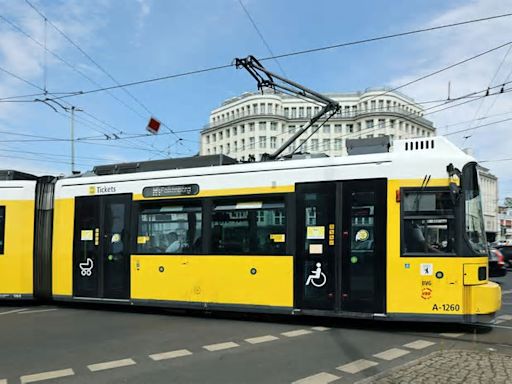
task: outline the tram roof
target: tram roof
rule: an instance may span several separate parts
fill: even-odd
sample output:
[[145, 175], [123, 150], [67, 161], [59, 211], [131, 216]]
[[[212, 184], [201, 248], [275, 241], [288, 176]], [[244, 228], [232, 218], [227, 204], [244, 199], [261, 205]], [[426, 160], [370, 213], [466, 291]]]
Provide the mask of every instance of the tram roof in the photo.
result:
[[[240, 163], [230, 157], [223, 155], [200, 156], [189, 158], [173, 159], [145, 162], [117, 164], [95, 167], [94, 170], [83, 174], [62, 179], [66, 185], [81, 184], [87, 179], [87, 183], [93, 183], [101, 181], [117, 182], [129, 179], [134, 180], [168, 177], [194, 176], [279, 170], [329, 166], [375, 164], [386, 163], [398, 168], [408, 168], [423, 162], [432, 169], [442, 167], [443, 173], [449, 163], [453, 163], [456, 168], [475, 160], [444, 137], [430, 137], [394, 141], [390, 152], [331, 157], [315, 157], [295, 159], [246, 163]], [[133, 171], [136, 167], [137, 171]]]
[[37, 180], [38, 178], [37, 176], [30, 174], [18, 171], [12, 170], [0, 170], [0, 181], [15, 180]]

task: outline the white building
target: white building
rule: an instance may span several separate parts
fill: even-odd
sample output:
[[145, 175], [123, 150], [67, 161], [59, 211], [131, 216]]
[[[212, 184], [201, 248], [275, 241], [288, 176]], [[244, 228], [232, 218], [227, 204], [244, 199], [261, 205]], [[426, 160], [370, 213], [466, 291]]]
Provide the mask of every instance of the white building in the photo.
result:
[[[251, 154], [258, 160], [263, 153], [272, 153], [300, 128], [304, 126], [315, 113], [322, 107], [299, 98], [281, 94], [271, 90], [263, 92], [245, 93], [240, 96], [227, 100], [218, 108], [211, 112], [209, 124], [201, 131], [201, 155], [216, 154], [224, 154], [240, 160], [247, 160]], [[303, 143], [298, 152], [316, 153], [321, 152], [334, 156], [346, 155], [346, 139], [375, 137], [387, 135], [397, 139], [434, 136], [435, 132], [432, 122], [422, 117], [424, 109], [409, 97], [399, 92], [382, 89], [373, 89], [362, 92], [342, 94], [330, 94], [326, 95], [340, 103], [341, 110], [305, 142], [306, 139], [317, 125], [302, 135], [298, 141], [290, 146], [283, 154], [288, 154], [295, 150], [297, 146]]]
[[481, 166], [478, 167], [479, 179], [482, 201], [482, 207], [484, 218], [485, 229], [488, 241], [491, 242], [495, 241], [500, 228], [499, 224], [498, 209], [498, 186], [497, 177], [490, 173], [489, 169]]

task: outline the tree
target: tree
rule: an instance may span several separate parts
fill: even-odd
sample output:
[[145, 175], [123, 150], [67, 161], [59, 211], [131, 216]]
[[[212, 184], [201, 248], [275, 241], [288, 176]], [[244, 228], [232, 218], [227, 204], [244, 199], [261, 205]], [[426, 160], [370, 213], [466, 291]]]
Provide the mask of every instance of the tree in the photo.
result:
[[512, 208], [512, 197], [506, 197], [504, 200], [504, 205], [509, 208]]

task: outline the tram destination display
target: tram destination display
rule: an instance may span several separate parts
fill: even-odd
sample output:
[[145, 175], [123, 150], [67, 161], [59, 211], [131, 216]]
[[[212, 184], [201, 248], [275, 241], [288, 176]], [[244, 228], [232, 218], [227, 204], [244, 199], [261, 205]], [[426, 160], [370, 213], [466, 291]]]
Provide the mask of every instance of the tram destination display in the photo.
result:
[[197, 195], [199, 192], [199, 185], [195, 184], [189, 184], [187, 185], [179, 185], [165, 186], [145, 187], [143, 190], [143, 197], [147, 198], [158, 197], [188, 196]]

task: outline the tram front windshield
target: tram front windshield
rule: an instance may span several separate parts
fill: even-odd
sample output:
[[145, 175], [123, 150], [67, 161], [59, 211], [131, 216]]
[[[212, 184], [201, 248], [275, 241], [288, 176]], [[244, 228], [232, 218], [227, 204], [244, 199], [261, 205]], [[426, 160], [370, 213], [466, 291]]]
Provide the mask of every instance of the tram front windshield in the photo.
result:
[[464, 167], [462, 181], [463, 192], [465, 200], [465, 226], [466, 234], [469, 244], [475, 252], [483, 255], [487, 254], [487, 249], [483, 217], [481, 201], [481, 196], [478, 181], [478, 175], [476, 163], [470, 163]]

